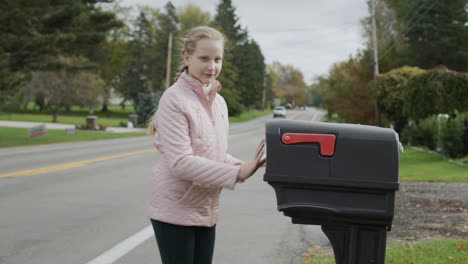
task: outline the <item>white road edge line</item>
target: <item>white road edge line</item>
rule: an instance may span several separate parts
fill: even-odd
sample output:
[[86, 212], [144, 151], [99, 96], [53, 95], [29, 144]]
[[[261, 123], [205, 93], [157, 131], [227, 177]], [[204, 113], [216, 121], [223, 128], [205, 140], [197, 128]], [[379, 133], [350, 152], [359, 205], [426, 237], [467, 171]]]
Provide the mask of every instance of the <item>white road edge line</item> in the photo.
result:
[[110, 264], [117, 260], [128, 253], [135, 248], [150, 238], [154, 235], [153, 229], [151, 225], [149, 225], [143, 229], [132, 236], [121, 242], [92, 260], [86, 264]]
[[[153, 229], [151, 225], [149, 225], [143, 229], [132, 236], [123, 241], [100, 255], [91, 261], [87, 262], [87, 264], [110, 264], [114, 262], [131, 251], [150, 238], [154, 235]], [[317, 113], [315, 111], [312, 120], [314, 120]]]

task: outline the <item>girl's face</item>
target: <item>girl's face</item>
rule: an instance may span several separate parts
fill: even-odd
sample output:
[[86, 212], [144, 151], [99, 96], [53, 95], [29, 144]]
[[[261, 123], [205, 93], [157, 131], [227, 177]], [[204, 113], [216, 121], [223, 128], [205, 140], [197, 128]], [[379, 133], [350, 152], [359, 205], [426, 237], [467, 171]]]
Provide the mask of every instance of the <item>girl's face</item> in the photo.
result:
[[203, 84], [205, 85], [209, 84], [217, 78], [221, 71], [222, 66], [223, 50], [223, 42], [220, 40], [202, 39], [197, 42], [195, 51], [191, 54], [185, 51], [183, 55], [184, 57], [184, 62], [188, 67], [188, 73], [193, 77], [199, 80]]

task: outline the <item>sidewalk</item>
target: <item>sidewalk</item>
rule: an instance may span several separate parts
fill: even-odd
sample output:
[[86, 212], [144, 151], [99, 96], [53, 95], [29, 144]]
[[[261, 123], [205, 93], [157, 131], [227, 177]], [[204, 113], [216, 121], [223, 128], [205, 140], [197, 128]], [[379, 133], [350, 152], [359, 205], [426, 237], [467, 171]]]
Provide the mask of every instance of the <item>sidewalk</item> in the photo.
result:
[[[0, 127], [9, 127], [26, 128], [30, 128], [38, 125], [45, 124], [47, 129], [66, 129], [75, 128], [75, 125], [71, 124], [46, 123], [40, 122], [32, 122], [10, 121], [6, 121], [0, 120]], [[146, 132], [146, 128], [134, 128], [114, 127], [108, 127], [105, 132], [121, 133], [142, 132]]]

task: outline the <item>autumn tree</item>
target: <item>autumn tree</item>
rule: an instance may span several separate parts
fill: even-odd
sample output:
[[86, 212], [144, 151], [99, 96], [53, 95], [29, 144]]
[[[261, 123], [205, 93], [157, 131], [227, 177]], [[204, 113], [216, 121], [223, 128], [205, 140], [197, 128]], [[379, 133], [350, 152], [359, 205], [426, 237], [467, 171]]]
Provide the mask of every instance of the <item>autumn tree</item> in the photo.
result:
[[297, 105], [303, 105], [305, 102], [306, 89], [306, 85], [303, 79], [303, 75], [301, 71], [295, 68], [291, 65], [283, 65], [278, 62], [273, 62], [271, 67], [274, 71], [276, 79], [274, 83], [273, 89], [278, 97], [279, 96], [284, 104], [289, 103]]

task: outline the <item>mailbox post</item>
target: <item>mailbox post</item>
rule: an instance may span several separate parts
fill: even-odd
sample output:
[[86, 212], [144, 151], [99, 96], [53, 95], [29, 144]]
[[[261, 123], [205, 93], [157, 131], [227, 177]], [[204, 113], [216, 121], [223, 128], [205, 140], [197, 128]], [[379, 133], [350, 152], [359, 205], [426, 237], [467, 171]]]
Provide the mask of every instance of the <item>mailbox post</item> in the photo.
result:
[[332, 244], [336, 264], [384, 264], [386, 243], [386, 234], [391, 228], [394, 212], [394, 201], [395, 193], [398, 189], [399, 143], [393, 129], [361, 125], [283, 120], [267, 121], [266, 127], [267, 163], [264, 179], [274, 188], [277, 198], [278, 210], [291, 217], [294, 224], [303, 224], [320, 225]]

